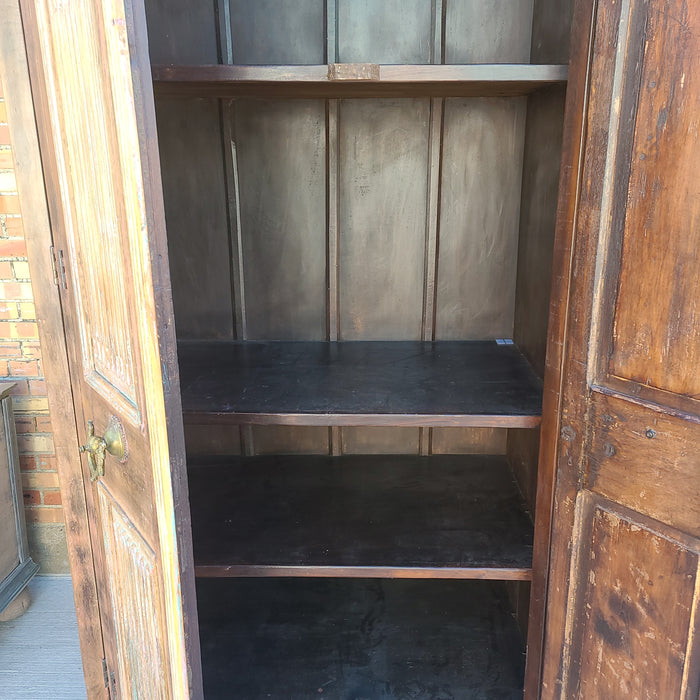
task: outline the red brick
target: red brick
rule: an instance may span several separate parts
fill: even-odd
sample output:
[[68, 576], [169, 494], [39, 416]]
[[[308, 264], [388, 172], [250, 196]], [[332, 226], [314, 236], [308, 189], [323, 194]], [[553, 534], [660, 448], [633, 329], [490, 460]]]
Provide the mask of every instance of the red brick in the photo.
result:
[[22, 356], [31, 359], [41, 359], [41, 349], [39, 343], [35, 342], [27, 341], [22, 343], [21, 348], [21, 352]]
[[35, 471], [37, 467], [36, 458], [34, 455], [28, 455], [19, 455], [20, 470], [25, 472], [30, 471]]
[[55, 456], [49, 455], [35, 455], [35, 468], [42, 471], [57, 471], [57, 465]]
[[[0, 194], [0, 214], [21, 214], [18, 195], [14, 194]], [[0, 125], [0, 131], [2, 128]]]
[[28, 381], [23, 379], [15, 379], [13, 381], [15, 385], [12, 390], [11, 393], [12, 396], [29, 396], [29, 390]]
[[9, 129], [7, 125], [0, 125], [0, 145], [10, 145]]
[[28, 322], [2, 321], [0, 324], [0, 338], [11, 339], [22, 339], [29, 338], [33, 339], [38, 337], [37, 326], [35, 322]]
[[26, 416], [19, 416], [15, 417], [16, 432], [20, 433], [35, 432], [36, 430], [36, 421], [34, 417]]
[[19, 318], [19, 313], [16, 302], [0, 302], [0, 320], [13, 320]]
[[[39, 369], [39, 364], [37, 360], [23, 361], [14, 361], [12, 360], [8, 363], [10, 375], [15, 376], [19, 376], [36, 377], [40, 376]], [[31, 390], [31, 383], [30, 385], [30, 392]]]
[[50, 417], [41, 416], [37, 416], [36, 419], [37, 432], [53, 432], [53, 430]]
[[43, 491], [43, 501], [44, 505], [60, 505], [62, 504], [60, 491], [56, 490], [52, 491]]
[[5, 279], [9, 280], [13, 279], [13, 271], [12, 266], [10, 262], [4, 262], [0, 261], [0, 279]]
[[36, 396], [46, 396], [46, 385], [45, 380], [42, 379], [38, 380], [29, 380], [29, 390], [31, 395]]
[[18, 357], [22, 356], [22, 348], [19, 342], [12, 342], [8, 343], [6, 342], [4, 343], [0, 343], [0, 357]]
[[22, 238], [9, 238], [5, 239], [0, 239], [0, 258], [27, 258], [27, 252], [26, 241]]
[[25, 506], [34, 505], [41, 505], [41, 493], [36, 490], [28, 490], [23, 492], [24, 502]]
[[21, 298], [22, 289], [20, 284], [16, 282], [5, 282], [0, 285], [0, 297], [4, 299], [4, 300], [17, 299]]
[[5, 219], [5, 227], [7, 231], [7, 235], [11, 237], [24, 237], [24, 229], [21, 217], [11, 217]]

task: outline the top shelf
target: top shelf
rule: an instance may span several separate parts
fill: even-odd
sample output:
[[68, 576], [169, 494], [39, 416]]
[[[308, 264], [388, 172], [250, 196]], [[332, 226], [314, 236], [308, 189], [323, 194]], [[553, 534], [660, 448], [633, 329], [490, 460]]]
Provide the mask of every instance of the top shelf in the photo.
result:
[[178, 344], [183, 411], [187, 422], [196, 423], [389, 426], [536, 427], [541, 419], [542, 384], [515, 345], [495, 341], [383, 342], [209, 342], [187, 341]]
[[568, 73], [567, 65], [502, 64], [444, 65], [425, 64], [417, 65], [383, 65], [363, 63], [359, 64], [304, 65], [294, 66], [210, 65], [154, 65], [152, 71], [156, 95], [185, 97], [200, 96], [233, 97], [237, 96], [314, 97], [336, 98], [347, 97], [399, 97], [419, 95], [424, 96], [463, 97], [516, 96], [525, 95], [548, 85], [566, 84]]

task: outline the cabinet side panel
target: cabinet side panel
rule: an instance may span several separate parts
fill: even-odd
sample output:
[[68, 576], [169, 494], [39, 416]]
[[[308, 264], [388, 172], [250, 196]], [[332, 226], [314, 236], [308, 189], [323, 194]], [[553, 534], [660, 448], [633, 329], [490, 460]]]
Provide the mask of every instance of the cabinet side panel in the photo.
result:
[[210, 99], [183, 100], [162, 98], [156, 101], [161, 165], [169, 245], [169, 256], [176, 326], [179, 338], [230, 340], [234, 337], [225, 177], [218, 101]]
[[525, 98], [492, 98], [488, 99], [457, 98], [446, 100], [445, 108], [436, 309], [436, 340], [512, 338], [523, 147], [523, 135], [525, 123]]
[[151, 64], [182, 64], [186, 65], [218, 63], [219, 52], [218, 48], [215, 0], [202, 0], [195, 2], [188, 0], [148, 0], [145, 4], [148, 28], [149, 47]]
[[475, 63], [525, 63], [529, 62], [533, 4], [533, 0], [492, 0], [488, 3], [481, 0], [445, 0], [445, 63], [450, 64]]
[[20, 548], [21, 544], [18, 540], [18, 529], [16, 523], [17, 514], [13, 490], [13, 481], [15, 477], [14, 468], [8, 458], [4, 421], [0, 420], [0, 532], [4, 533], [0, 539], [0, 583], [13, 572], [20, 562]]
[[250, 65], [296, 65], [325, 63], [325, 41], [324, 0], [230, 0], [230, 9], [232, 52], [232, 63]]
[[529, 97], [525, 141], [515, 311], [514, 340], [525, 354], [539, 376], [543, 377], [544, 371], [556, 212], [562, 141], [565, 88], [555, 87]]
[[233, 167], [238, 210], [232, 213], [239, 223], [240, 260], [235, 262], [243, 271], [243, 298], [236, 300], [245, 325], [245, 338], [252, 340], [324, 340], [326, 336], [326, 166], [325, 103], [320, 100], [263, 100], [237, 99], [232, 109], [233, 129]]
[[368, 62], [384, 64], [425, 64], [431, 62], [432, 22], [431, 3], [424, 0], [385, 0], [381, 4], [369, 0], [337, 0], [338, 10], [337, 20], [338, 34], [338, 62]]

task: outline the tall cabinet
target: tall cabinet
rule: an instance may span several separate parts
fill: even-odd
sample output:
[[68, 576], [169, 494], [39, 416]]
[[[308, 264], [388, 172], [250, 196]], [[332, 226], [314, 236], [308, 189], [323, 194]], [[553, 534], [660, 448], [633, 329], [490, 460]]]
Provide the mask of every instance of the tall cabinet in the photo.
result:
[[567, 5], [527, 0], [490, 3], [459, 0], [357, 2], [350, 0], [184, 2], [160, 0], [147, 6], [185, 426], [202, 660], [207, 697], [517, 697], [523, 685], [536, 501], [538, 439], [571, 11]]

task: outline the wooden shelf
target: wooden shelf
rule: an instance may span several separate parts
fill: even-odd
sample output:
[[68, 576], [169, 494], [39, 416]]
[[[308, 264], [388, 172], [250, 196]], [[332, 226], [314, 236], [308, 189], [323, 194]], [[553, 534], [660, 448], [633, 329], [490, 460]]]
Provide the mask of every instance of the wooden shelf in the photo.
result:
[[211, 577], [263, 576], [461, 578], [529, 580], [531, 575], [533, 529], [505, 457], [479, 455], [401, 456], [276, 456], [212, 458], [193, 462], [189, 470], [196, 575]]
[[199, 580], [197, 584], [198, 612], [206, 699], [243, 698], [250, 700], [273, 698], [436, 698], [522, 698], [525, 651], [502, 584], [465, 581], [292, 580], [274, 579]]
[[[156, 94], [175, 96], [206, 96], [229, 97], [236, 96], [319, 97], [426, 96], [514, 96], [527, 94], [547, 85], [566, 83], [568, 72], [567, 65], [501, 64], [450, 65], [404, 65], [338, 64], [338, 71], [327, 65], [279, 66], [213, 65], [174, 66], [162, 65], [154, 66], [152, 72]], [[345, 78], [332, 79], [336, 72]]]
[[183, 408], [186, 422], [253, 424], [399, 426], [536, 427], [541, 419], [542, 384], [515, 345], [499, 345], [496, 341], [386, 342], [280, 342], [256, 343], [184, 341], [178, 345]]

